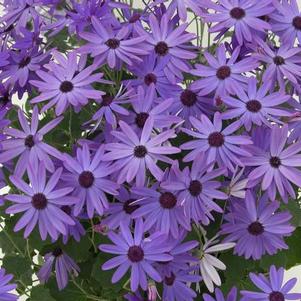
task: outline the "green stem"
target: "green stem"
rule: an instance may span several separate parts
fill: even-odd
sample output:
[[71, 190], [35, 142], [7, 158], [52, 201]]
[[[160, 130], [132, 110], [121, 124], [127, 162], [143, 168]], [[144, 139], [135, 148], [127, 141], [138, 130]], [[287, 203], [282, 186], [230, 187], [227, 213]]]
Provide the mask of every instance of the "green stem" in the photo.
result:
[[86, 299], [89, 299], [97, 301], [108, 301], [106, 300], [94, 295], [90, 295], [81, 285], [76, 282], [74, 278], [73, 277], [72, 281], [75, 286], [88, 298]]

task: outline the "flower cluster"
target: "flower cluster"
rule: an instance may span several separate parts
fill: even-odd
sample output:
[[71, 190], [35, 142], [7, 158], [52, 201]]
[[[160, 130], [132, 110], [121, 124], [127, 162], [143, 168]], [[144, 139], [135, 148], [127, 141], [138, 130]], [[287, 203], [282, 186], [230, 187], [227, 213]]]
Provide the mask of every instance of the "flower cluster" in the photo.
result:
[[[82, 300], [143, 300], [186, 301], [202, 297], [206, 301], [225, 301], [219, 286], [237, 285], [229, 293], [227, 300], [236, 301], [239, 288], [243, 301], [261, 300], [278, 301], [301, 299], [301, 294], [290, 293], [297, 280], [292, 279], [283, 285], [284, 268], [301, 261], [296, 257], [283, 260], [283, 268], [270, 267], [270, 278], [254, 272], [267, 272], [266, 256], [289, 257], [293, 242], [300, 240], [301, 208], [298, 198], [301, 181], [301, 106], [299, 98], [301, 91], [301, 16], [296, 0], [171, 0], [138, 1], [143, 7], [136, 8], [132, 1], [104, 0], [63, 1], [55, 0], [3, 0], [3, 14], [0, 18], [0, 187], [9, 191], [0, 200], [0, 221], [2, 230], [12, 247], [3, 246], [5, 268], [12, 273], [10, 264], [21, 261], [26, 267], [23, 274], [16, 270], [17, 286], [8, 284], [13, 277], [0, 270], [0, 300], [16, 300], [17, 296], [9, 291], [14, 290], [35, 300], [36, 290], [43, 290], [44, 299], [67, 300], [64, 291], [76, 292]], [[263, 293], [246, 291], [250, 279]], [[237, 272], [232, 263], [238, 260], [248, 267]], [[38, 277], [39, 287], [32, 286], [33, 273]], [[58, 290], [52, 285], [55, 276]]]

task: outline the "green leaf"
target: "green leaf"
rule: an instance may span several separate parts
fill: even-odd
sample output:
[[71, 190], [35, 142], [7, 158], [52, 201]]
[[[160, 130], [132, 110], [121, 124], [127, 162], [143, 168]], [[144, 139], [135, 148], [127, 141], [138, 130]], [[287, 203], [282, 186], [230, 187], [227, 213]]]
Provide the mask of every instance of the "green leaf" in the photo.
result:
[[69, 240], [67, 245], [63, 247], [64, 251], [77, 262], [83, 262], [87, 260], [91, 256], [91, 252], [89, 251], [92, 245], [90, 240], [89, 239], [87, 234], [86, 236], [82, 237], [79, 243], [72, 239]]
[[7, 272], [13, 274], [16, 280], [17, 280], [21, 283], [26, 285], [30, 285], [32, 282], [32, 275], [31, 262], [26, 258], [20, 257], [22, 256], [12, 255], [5, 255], [4, 259], [3, 260], [3, 265]]
[[50, 290], [44, 286], [40, 285], [38, 286], [34, 286], [31, 291], [31, 296], [30, 301], [39, 301], [43, 300], [52, 301], [56, 301], [50, 294]]
[[301, 225], [301, 207], [300, 200], [289, 200], [288, 204], [285, 206], [287, 210], [289, 210], [292, 215], [291, 223], [296, 227], [300, 227]]

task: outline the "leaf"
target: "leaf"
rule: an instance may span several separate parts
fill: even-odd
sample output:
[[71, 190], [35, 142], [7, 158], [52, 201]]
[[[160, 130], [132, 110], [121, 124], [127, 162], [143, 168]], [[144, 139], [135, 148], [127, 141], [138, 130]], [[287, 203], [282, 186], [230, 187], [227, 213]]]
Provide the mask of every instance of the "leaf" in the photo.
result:
[[296, 200], [289, 200], [288, 204], [286, 204], [286, 208], [292, 215], [291, 223], [296, 227], [300, 227], [301, 225], [301, 208], [300, 199]]
[[89, 239], [87, 234], [86, 236], [82, 237], [79, 243], [72, 239], [71, 238], [67, 245], [63, 247], [64, 251], [77, 262], [83, 262], [87, 260], [91, 256], [91, 252], [89, 251], [92, 245], [90, 240]]
[[40, 285], [38, 286], [34, 286], [31, 291], [31, 296], [30, 300], [33, 301], [39, 301], [44, 300], [51, 301], [55, 301], [55, 300], [50, 294], [50, 290], [44, 286]]
[[32, 283], [32, 275], [31, 262], [26, 258], [16, 255], [5, 255], [4, 259], [3, 260], [3, 265], [7, 272], [10, 273], [14, 275], [14, 279], [18, 280], [24, 284], [29, 285]]

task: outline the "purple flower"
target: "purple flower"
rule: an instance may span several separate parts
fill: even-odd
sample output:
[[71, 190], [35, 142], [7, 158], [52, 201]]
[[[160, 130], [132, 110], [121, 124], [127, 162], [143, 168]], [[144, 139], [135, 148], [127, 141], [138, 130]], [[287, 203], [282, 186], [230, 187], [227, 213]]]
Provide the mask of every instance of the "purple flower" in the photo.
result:
[[225, 173], [225, 169], [222, 168], [208, 171], [208, 165], [204, 156], [205, 155], [198, 155], [193, 162], [191, 170], [186, 166], [182, 172], [176, 163], [172, 167], [172, 171], [175, 175], [175, 179], [170, 179], [162, 183], [161, 187], [168, 190], [177, 192], [179, 201], [184, 207], [184, 211], [187, 219], [192, 220], [197, 224], [200, 222], [206, 225], [209, 225], [210, 219], [214, 221], [214, 218], [210, 211], [224, 212], [213, 200], [213, 198], [218, 199], [227, 199], [228, 197], [226, 194], [218, 190], [221, 184], [213, 179]]
[[215, 289], [215, 298], [214, 298], [208, 294], [203, 294], [203, 297], [204, 301], [237, 301], [237, 288], [235, 287], [233, 287], [228, 294], [226, 298], [224, 296], [221, 290], [218, 288]]
[[286, 124], [281, 128], [274, 125], [270, 133], [270, 143], [267, 151], [266, 151], [255, 146], [248, 146], [247, 148], [252, 152], [253, 156], [242, 159], [246, 166], [254, 166], [254, 169], [249, 174], [248, 178], [252, 181], [256, 180], [261, 182], [261, 188], [264, 190], [268, 190], [269, 195], [272, 200], [275, 199], [276, 190], [278, 190], [283, 200], [287, 202], [287, 192], [294, 200], [296, 197], [295, 192], [291, 184], [291, 182], [299, 187], [301, 186], [301, 172], [297, 167], [301, 167], [301, 160], [300, 156], [301, 148], [301, 142], [294, 143], [285, 148], [288, 137], [288, 126]]
[[272, 3], [272, 0], [267, 0], [262, 2], [245, 0], [231, 0], [227, 1], [223, 1], [217, 5], [212, 3], [211, 7], [215, 11], [204, 16], [207, 22], [219, 23], [209, 29], [210, 32], [217, 32], [227, 30], [234, 27], [235, 36], [241, 46], [244, 42], [252, 42], [254, 37], [254, 33], [258, 31], [260, 32], [264, 32], [270, 29], [270, 25], [266, 22], [259, 18], [270, 13], [275, 9]]
[[13, 275], [9, 274], [6, 275], [6, 270], [2, 268], [0, 270], [0, 300], [7, 301], [16, 301], [18, 300], [18, 296], [12, 293], [9, 292], [17, 288], [17, 285], [15, 284], [10, 284], [9, 282], [13, 279]]
[[175, 194], [168, 190], [162, 189], [157, 189], [158, 184], [156, 184], [151, 188], [133, 188], [132, 192], [140, 197], [139, 202], [136, 203], [140, 206], [132, 215], [135, 218], [143, 217], [145, 220], [144, 228], [145, 226], [145, 232], [151, 229], [166, 234], [166, 235], [171, 234], [175, 239], [179, 238], [180, 231], [183, 229], [190, 230], [190, 220], [187, 219], [184, 212], [184, 208], [181, 204], [178, 198]]
[[263, 124], [271, 127], [271, 122], [283, 123], [278, 119], [281, 117], [291, 116], [293, 114], [285, 110], [277, 107], [277, 105], [286, 103], [290, 99], [291, 95], [287, 95], [283, 92], [275, 92], [268, 95], [267, 94], [270, 87], [270, 83], [266, 83], [262, 85], [257, 89], [257, 81], [255, 77], [251, 77], [248, 81], [248, 91], [246, 92], [242, 90], [237, 91], [237, 95], [239, 99], [237, 99], [231, 96], [227, 95], [223, 97], [223, 101], [229, 108], [226, 112], [222, 113], [222, 118], [227, 119], [238, 118], [245, 127], [247, 131], [251, 131], [252, 124], [259, 126]]
[[145, 89], [153, 84], [158, 94], [163, 98], [167, 98], [175, 96], [182, 90], [177, 84], [172, 84], [166, 75], [164, 70], [167, 66], [168, 61], [168, 57], [161, 59], [154, 53], [149, 54], [151, 55], [146, 56], [141, 64], [130, 67], [128, 68], [134, 75], [138, 77], [137, 79], [132, 79], [127, 81], [134, 87], [141, 85]]
[[14, 128], [5, 128], [4, 132], [8, 139], [0, 142], [2, 149], [0, 156], [0, 162], [3, 163], [8, 161], [16, 157], [20, 156], [15, 167], [15, 174], [22, 176], [29, 164], [35, 165], [39, 162], [43, 162], [45, 166], [50, 172], [54, 172], [54, 165], [50, 157], [50, 155], [61, 160], [61, 153], [56, 149], [43, 141], [43, 136], [57, 126], [62, 121], [63, 117], [55, 118], [40, 129], [38, 129], [39, 117], [38, 107], [36, 105], [33, 110], [30, 127], [24, 113], [20, 108], [18, 111], [18, 116], [22, 131]]
[[170, 111], [174, 114], [180, 117], [185, 121], [184, 126], [187, 128], [191, 128], [190, 117], [191, 116], [198, 118], [203, 114], [208, 115], [212, 115], [214, 108], [212, 98], [208, 98], [203, 96], [199, 96], [196, 92], [192, 90], [188, 88], [177, 93], [176, 97], [173, 98], [173, 102]]
[[153, 119], [154, 123], [153, 127], [158, 129], [169, 128], [173, 124], [181, 122], [182, 118], [170, 114], [170, 110], [171, 106], [174, 102], [174, 98], [161, 99], [157, 98], [154, 84], [143, 90], [142, 86], [138, 86], [137, 96], [133, 98], [132, 107], [134, 112], [130, 112], [129, 118], [124, 117], [128, 122], [128, 124], [140, 134], [145, 125], [145, 123], [150, 116]]
[[144, 36], [133, 38], [128, 38], [129, 28], [123, 27], [115, 33], [111, 27], [104, 27], [102, 23], [98, 19], [93, 16], [91, 19], [95, 33], [88, 32], [84, 32], [79, 35], [90, 43], [82, 47], [81, 51], [85, 53], [90, 53], [95, 59], [94, 64], [101, 65], [105, 62], [107, 62], [110, 68], [120, 67], [122, 61], [131, 66], [134, 61], [142, 62], [140, 56], [148, 54], [148, 48], [142, 42], [146, 41]]
[[132, 128], [124, 122], [120, 120], [119, 124], [122, 131], [112, 131], [111, 134], [121, 142], [107, 143], [104, 148], [108, 151], [103, 157], [103, 161], [116, 161], [115, 166], [119, 173], [118, 172], [117, 182], [122, 183], [126, 181], [129, 183], [136, 178], [136, 186], [144, 186], [146, 175], [146, 169], [148, 169], [155, 178], [160, 181], [163, 175], [163, 171], [156, 164], [157, 161], [172, 162], [166, 155], [181, 152], [178, 148], [171, 146], [161, 146], [169, 139], [175, 137], [175, 133], [174, 130], [168, 130], [161, 133], [156, 136], [151, 136], [153, 128], [154, 122], [153, 118], [149, 116], [146, 121], [141, 134], [139, 138]]
[[11, 85], [18, 84], [23, 89], [30, 79], [36, 78], [36, 74], [38, 74], [38, 70], [40, 70], [42, 65], [48, 62], [50, 57], [48, 53], [44, 53], [40, 51], [36, 47], [32, 49], [22, 49], [19, 51], [10, 51], [10, 64], [3, 68], [3, 72], [0, 74], [0, 78], [3, 79], [7, 78], [7, 83]]
[[247, 191], [246, 195], [246, 199], [244, 203], [241, 200], [231, 203], [229, 213], [225, 215], [226, 222], [222, 226], [221, 234], [227, 234], [225, 241], [227, 242], [232, 241], [237, 242], [233, 252], [241, 257], [243, 254], [246, 259], [253, 258], [251, 259], [258, 260], [266, 253], [270, 255], [276, 254], [278, 250], [285, 249], [289, 249], [283, 238], [291, 235], [294, 230], [294, 228], [289, 222], [292, 216], [287, 212], [278, 212], [279, 203], [275, 201], [271, 202], [267, 202], [267, 197], [266, 195], [260, 198], [257, 206], [257, 201], [251, 191]]
[[220, 167], [226, 167], [233, 172], [235, 169], [235, 165], [244, 166], [244, 164], [241, 160], [241, 156], [252, 156], [249, 152], [239, 147], [241, 145], [247, 145], [252, 144], [250, 137], [241, 135], [230, 135], [239, 129], [240, 125], [239, 121], [231, 124], [222, 130], [222, 121], [220, 113], [216, 112], [214, 116], [213, 124], [206, 115], [201, 115], [200, 120], [190, 116], [190, 120], [193, 126], [197, 131], [182, 128], [184, 129], [181, 130], [191, 136], [198, 138], [199, 139], [187, 142], [181, 145], [182, 150], [193, 150], [185, 156], [184, 161], [186, 162], [193, 161], [200, 153], [204, 152], [207, 159], [207, 165], [213, 162], [217, 162]]
[[122, 224], [121, 225], [121, 232], [117, 234], [113, 232], [109, 232], [108, 236], [115, 245], [103, 244], [99, 246], [101, 251], [118, 255], [118, 256], [111, 259], [102, 265], [102, 270], [109, 270], [118, 267], [112, 278], [112, 283], [118, 282], [131, 267], [131, 276], [130, 285], [133, 292], [137, 290], [140, 285], [143, 290], [147, 290], [147, 280], [146, 275], [157, 282], [161, 282], [162, 280], [160, 274], [156, 271], [152, 265], [156, 261], [166, 262], [171, 260], [172, 256], [167, 253], [170, 249], [168, 244], [165, 243], [166, 236], [157, 233], [152, 235], [147, 238], [144, 238], [144, 227], [141, 219], [138, 219], [135, 225], [134, 235], [132, 235], [128, 227]]
[[273, 90], [277, 82], [281, 89], [285, 91], [285, 79], [286, 79], [296, 85], [298, 85], [298, 79], [300, 79], [301, 73], [301, 65], [300, 67], [301, 59], [300, 55], [301, 49], [298, 47], [292, 48], [285, 44], [283, 44], [278, 48], [273, 49], [267, 44], [262, 41], [258, 40], [259, 47], [257, 51], [258, 52], [252, 55], [258, 60], [266, 64], [266, 68], [262, 77], [264, 83], [270, 83], [271, 89]]
[[171, 28], [168, 14], [164, 14], [159, 22], [155, 15], [151, 14], [149, 17], [149, 21], [151, 32], [147, 33], [144, 29], [136, 28], [140, 35], [146, 37], [146, 41], [150, 44], [156, 56], [160, 59], [159, 62], [163, 60], [167, 62], [164, 72], [166, 76], [172, 83], [176, 83], [176, 78], [182, 79], [182, 72], [188, 72], [190, 68], [186, 61], [186, 60], [195, 58], [197, 54], [185, 48], [185, 44], [191, 41], [195, 38], [194, 34], [185, 31], [189, 23], [180, 24], [176, 29]]
[[112, 195], [118, 195], [117, 189], [119, 186], [106, 178], [113, 172], [109, 162], [103, 162], [104, 154], [104, 146], [99, 147], [92, 159], [89, 148], [87, 144], [84, 144], [82, 148], [78, 148], [77, 151], [76, 158], [73, 158], [69, 155], [65, 154], [64, 159], [64, 166], [69, 171], [63, 174], [62, 179], [66, 184], [66, 185], [74, 188], [73, 195], [77, 197], [79, 200], [74, 206], [74, 215], [80, 215], [85, 205], [89, 218], [93, 218], [95, 210], [100, 215], [102, 215], [105, 209], [109, 208], [107, 197], [105, 193], [108, 193]]
[[103, 118], [115, 129], [117, 126], [117, 121], [116, 114], [119, 114], [125, 116], [129, 115], [129, 111], [121, 105], [123, 104], [127, 104], [133, 101], [135, 94], [134, 90], [132, 88], [124, 89], [121, 85], [121, 87], [117, 94], [114, 96], [107, 94], [103, 96], [100, 105], [101, 106], [93, 116], [93, 120], [97, 121], [96, 128], [100, 124]]
[[132, 224], [133, 218], [132, 216], [134, 211], [141, 206], [137, 203], [137, 197], [133, 194], [128, 191], [125, 187], [121, 186], [118, 195], [114, 197], [119, 201], [117, 202], [111, 203], [108, 209], [105, 213], [109, 215], [102, 220], [102, 224], [107, 225], [111, 229], [115, 229], [119, 227], [121, 223], [126, 224], [124, 225], [129, 226]]
[[203, 11], [202, 9], [205, 1], [203, 0], [172, 0], [172, 1], [169, 5], [168, 10], [170, 10], [172, 11], [177, 9], [178, 14], [181, 20], [186, 21], [187, 19], [187, 10], [190, 9], [197, 15], [199, 16], [203, 15]]
[[2, 51], [0, 51], [0, 67], [2, 68], [8, 65], [9, 65], [10, 61], [9, 60], [10, 56], [10, 52], [6, 50]]
[[241, 89], [245, 89], [247, 78], [240, 74], [255, 69], [258, 65], [257, 61], [253, 58], [249, 57], [241, 60], [237, 62], [240, 51], [240, 47], [237, 47], [230, 58], [227, 58], [226, 53], [225, 45], [221, 44], [216, 50], [217, 58], [216, 58], [207, 52], [203, 53], [209, 65], [209, 66], [198, 64], [196, 64], [196, 69], [190, 71], [191, 74], [202, 77], [204, 78], [194, 81], [191, 85], [191, 90], [200, 90], [199, 95], [203, 96], [214, 92], [216, 97], [219, 96], [223, 97], [226, 94], [236, 94], [237, 91]]
[[301, 293], [289, 293], [297, 283], [297, 279], [293, 278], [284, 283], [284, 269], [279, 267], [278, 271], [274, 265], [270, 267], [269, 278], [262, 274], [261, 273], [257, 275], [253, 273], [250, 273], [250, 279], [258, 289], [263, 292], [256, 292], [243, 290], [240, 292], [243, 296], [241, 300], [244, 301], [251, 301], [260, 300], [264, 301], [285, 300], [299, 300], [301, 297]]
[[67, 286], [68, 282], [68, 274], [71, 274], [77, 277], [80, 270], [77, 264], [73, 260], [73, 259], [66, 254], [60, 247], [56, 247], [51, 253], [47, 253], [44, 257], [45, 258], [45, 262], [37, 274], [38, 277], [42, 284], [48, 281], [51, 275], [53, 265], [55, 265], [56, 280], [59, 290], [63, 289]]
[[57, 64], [53, 61], [49, 63], [48, 67], [50, 71], [47, 72], [40, 70], [35, 73], [43, 80], [41, 81], [33, 80], [29, 82], [34, 86], [38, 88], [41, 94], [32, 99], [30, 103], [38, 103], [47, 100], [51, 100], [43, 108], [41, 112], [44, 112], [55, 105], [56, 115], [60, 115], [71, 105], [78, 108], [87, 104], [89, 98], [96, 99], [101, 99], [104, 92], [98, 90], [94, 90], [91, 86], [91, 83], [98, 82], [103, 82], [101, 79], [103, 73], [91, 74], [96, 69], [95, 65], [91, 65], [83, 70], [79, 70], [79, 66], [77, 62], [77, 55], [75, 51], [71, 52], [66, 59], [61, 53], [53, 50], [53, 55], [59, 64]]
[[191, 274], [192, 269], [188, 270], [175, 270], [168, 275], [165, 275], [163, 282], [163, 300], [170, 301], [193, 301], [197, 295], [193, 289], [187, 284], [198, 282], [202, 279], [199, 275]]
[[274, 13], [270, 15], [272, 27], [272, 31], [280, 37], [282, 44], [293, 47], [296, 39], [296, 37], [301, 45], [301, 15], [299, 10], [297, 1], [293, 0], [287, 1], [288, 0], [281, 2], [275, 1], [273, 4], [277, 9]]
[[56, 189], [56, 186], [62, 173], [62, 168], [57, 169], [51, 176], [46, 184], [46, 170], [42, 162], [37, 167], [30, 165], [27, 170], [30, 183], [30, 186], [17, 176], [10, 176], [10, 180], [18, 189], [24, 193], [23, 195], [13, 194], [9, 194], [4, 198], [17, 204], [11, 206], [6, 209], [6, 214], [14, 214], [22, 212], [25, 212], [15, 226], [14, 231], [18, 231], [25, 228], [24, 237], [27, 238], [33, 230], [38, 222], [40, 235], [43, 241], [45, 240], [48, 234], [55, 240], [57, 239], [59, 234], [67, 235], [67, 229], [68, 225], [76, 225], [72, 218], [63, 211], [59, 206], [68, 205], [73, 205], [78, 199], [68, 195], [74, 188], [65, 186], [64, 188]]

